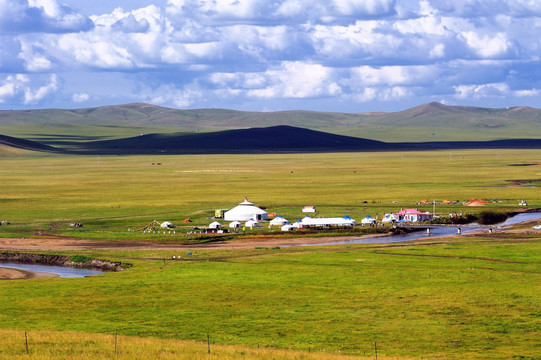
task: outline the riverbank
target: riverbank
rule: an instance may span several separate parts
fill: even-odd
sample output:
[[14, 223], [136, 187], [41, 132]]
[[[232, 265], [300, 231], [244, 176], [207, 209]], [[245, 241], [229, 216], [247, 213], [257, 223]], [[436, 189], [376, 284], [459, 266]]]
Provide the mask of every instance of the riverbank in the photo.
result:
[[300, 237], [290, 238], [279, 238], [281, 237], [263, 239], [257, 238], [237, 240], [231, 240], [188, 245], [171, 243], [167, 244], [141, 241], [137, 240], [131, 241], [115, 242], [99, 240], [92, 240], [76, 238], [50, 236], [39, 238], [0, 238], [0, 249], [13, 251], [18, 250], [90, 250], [94, 249], [115, 250], [174, 250], [207, 249], [211, 250], [222, 249], [247, 249], [257, 247], [273, 247], [306, 245], [333, 242], [339, 242], [352, 239], [365, 239], [369, 238], [390, 236], [391, 232], [386, 234], [374, 234], [359, 236]]
[[0, 280], [13, 280], [26, 279], [41, 278], [45, 278], [58, 277], [58, 275], [49, 273], [41, 272], [36, 272], [32, 271], [22, 270], [7, 268], [0, 267]]
[[2, 262], [15, 262], [29, 264], [51, 265], [58, 266], [77, 268], [94, 269], [102, 271], [122, 271], [132, 266], [133, 265], [119, 262], [113, 262], [105, 260], [94, 259], [82, 256], [67, 256], [44, 254], [21, 253], [9, 251], [0, 252], [0, 267]]

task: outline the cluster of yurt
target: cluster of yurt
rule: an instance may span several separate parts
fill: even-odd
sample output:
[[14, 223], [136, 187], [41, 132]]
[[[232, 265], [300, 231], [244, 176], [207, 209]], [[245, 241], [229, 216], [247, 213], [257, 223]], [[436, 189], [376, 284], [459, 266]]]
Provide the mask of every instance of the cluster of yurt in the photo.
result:
[[[256, 206], [246, 199], [232, 209], [224, 212], [223, 217], [225, 221], [230, 221], [229, 228], [236, 229], [243, 227], [242, 222], [244, 222], [244, 227], [249, 228], [260, 227], [259, 221], [263, 221], [268, 220], [268, 213], [264, 210]], [[341, 218], [312, 218], [307, 216], [293, 224], [279, 214], [269, 222], [269, 227], [277, 226], [283, 231], [290, 231], [294, 229], [316, 227], [316, 228], [329, 227], [341, 227], [356, 226], [356, 221], [347, 215]], [[220, 229], [222, 225], [218, 222], [213, 222], [208, 227], [212, 229]]]

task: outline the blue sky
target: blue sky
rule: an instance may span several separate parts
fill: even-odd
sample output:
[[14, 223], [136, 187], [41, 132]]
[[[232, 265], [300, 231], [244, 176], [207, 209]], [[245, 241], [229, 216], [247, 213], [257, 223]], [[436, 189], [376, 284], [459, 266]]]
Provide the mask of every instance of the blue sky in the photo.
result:
[[173, 108], [222, 108], [259, 111], [299, 109], [342, 112], [396, 111], [432, 101], [453, 105], [496, 107], [527, 105], [535, 107], [541, 102], [541, 1], [529, 0], [256, 0], [173, 0], [151, 1], [133, 0], [111, 1], [65, 0], [0, 0], [0, 109], [76, 108], [136, 102], [145, 102]]

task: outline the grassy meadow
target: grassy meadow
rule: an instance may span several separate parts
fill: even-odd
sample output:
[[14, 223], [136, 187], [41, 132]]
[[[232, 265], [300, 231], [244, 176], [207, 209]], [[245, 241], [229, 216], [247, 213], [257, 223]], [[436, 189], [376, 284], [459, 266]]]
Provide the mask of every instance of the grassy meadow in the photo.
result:
[[[270, 349], [276, 348], [306, 352], [374, 357], [374, 342], [378, 347], [379, 356], [391, 358], [460, 359], [538, 359], [540, 354], [541, 306], [541, 241], [537, 235], [525, 234], [512, 238], [499, 236], [417, 242], [399, 246], [369, 245], [330, 247], [206, 251], [194, 250], [189, 260], [161, 260], [175, 254], [187, 259], [185, 252], [159, 251], [80, 251], [84, 255], [132, 262], [135, 267], [120, 273], [111, 273], [80, 279], [35, 279], [0, 282], [0, 328], [15, 332], [19, 347], [0, 346], [0, 354], [25, 354], [22, 332], [61, 331], [109, 334], [109, 340], [102, 343], [96, 339], [93, 346], [111, 354], [111, 334], [143, 338], [178, 339], [205, 342], [208, 335], [212, 343]], [[73, 335], [55, 336], [60, 339], [45, 342], [56, 349], [55, 343], [74, 351], [88, 341]], [[151, 349], [123, 343], [123, 351], [130, 353], [142, 352], [141, 359], [159, 353], [160, 340]], [[36, 353], [53, 351], [44, 344], [32, 347]], [[245, 358], [265, 358], [253, 353]], [[275, 353], [271, 358], [289, 358]]]
[[[317, 359], [359, 357], [373, 360], [377, 343], [378, 359], [540, 359], [541, 349], [541, 238], [533, 231], [522, 233], [453, 238], [388, 245], [353, 245], [334, 247], [264, 248], [237, 250], [193, 250], [190, 258], [186, 251], [158, 250], [102, 250], [58, 251], [54, 254], [81, 255], [131, 263], [135, 266], [125, 271], [78, 279], [32, 279], [0, 282], [0, 358], [113, 358], [115, 332], [120, 336], [117, 358], [188, 358]], [[433, 205], [415, 205], [423, 199], [440, 201], [435, 212], [444, 216], [451, 212], [514, 211], [523, 198], [534, 208], [541, 208], [540, 166], [511, 166], [541, 163], [541, 151], [468, 151], [444, 152], [233, 155], [79, 157], [5, 153], [0, 159], [0, 219], [11, 223], [0, 227], [0, 237], [29, 237], [53, 233], [92, 239], [181, 241], [184, 235], [154, 235], [131, 231], [156, 220], [179, 224], [177, 231], [186, 232], [194, 225], [207, 226], [215, 209], [231, 208], [245, 198], [293, 220], [302, 216], [303, 205], [316, 205], [319, 216], [350, 216], [355, 219], [410, 207], [431, 211]], [[440, 204], [443, 199], [464, 201], [473, 198], [495, 200], [482, 209]], [[30, 354], [25, 354], [24, 331], [29, 332]], [[212, 343], [212, 355], [206, 353], [207, 335]], [[76, 230], [68, 224], [81, 221], [85, 227]], [[180, 222], [187, 217], [194, 221], [187, 226]], [[170, 260], [174, 254], [183, 260]]]
[[[154, 156], [7, 156], [0, 158], [0, 206], [0, 220], [11, 221], [11, 226], [0, 226], [0, 236], [30, 236], [37, 231], [100, 238], [144, 238], [141, 234], [126, 231], [141, 228], [154, 220], [174, 222], [184, 233], [195, 225], [206, 226], [215, 209], [230, 209], [246, 198], [293, 221], [304, 216], [301, 210], [304, 205], [315, 205], [319, 216], [350, 216], [358, 221], [368, 214], [375, 217], [407, 207], [416, 207], [424, 211], [432, 211], [432, 205], [416, 205], [420, 200], [439, 201], [436, 212], [439, 216], [454, 212], [477, 212], [488, 209], [515, 210], [523, 198], [532, 207], [541, 207], [541, 197], [536, 187], [541, 181], [539, 166], [509, 166], [513, 164], [541, 164], [541, 150], [473, 151], [444, 152], [301, 154]], [[466, 201], [473, 197], [496, 201], [483, 208], [468, 208], [461, 205], [442, 205], [444, 199]], [[69, 227], [72, 222], [83, 222], [84, 233]], [[188, 217], [194, 222], [186, 225], [180, 221]]]

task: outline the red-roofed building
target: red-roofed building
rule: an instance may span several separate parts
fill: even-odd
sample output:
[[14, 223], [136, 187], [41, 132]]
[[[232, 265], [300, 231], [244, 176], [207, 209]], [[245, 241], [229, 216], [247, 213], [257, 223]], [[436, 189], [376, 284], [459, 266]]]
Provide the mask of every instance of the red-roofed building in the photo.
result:
[[433, 214], [432, 214], [428, 212], [421, 212], [416, 209], [404, 209], [402, 210], [396, 214], [399, 220], [403, 220], [409, 222], [415, 222], [428, 221], [433, 219]]

